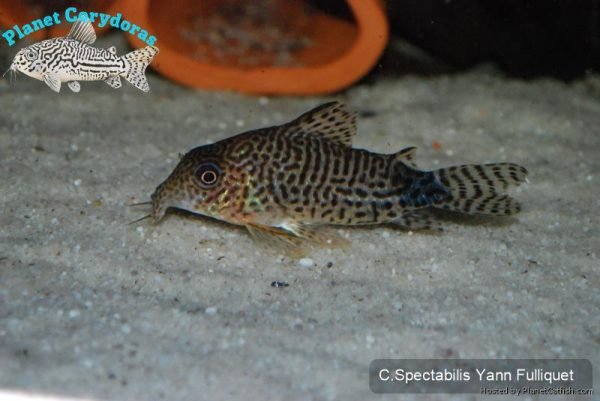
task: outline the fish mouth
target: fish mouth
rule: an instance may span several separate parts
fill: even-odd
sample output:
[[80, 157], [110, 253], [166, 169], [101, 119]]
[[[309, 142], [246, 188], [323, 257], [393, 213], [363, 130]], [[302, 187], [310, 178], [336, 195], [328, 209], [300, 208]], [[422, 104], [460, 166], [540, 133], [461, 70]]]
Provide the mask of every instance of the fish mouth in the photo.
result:
[[4, 78], [4, 77], [8, 72], [12, 72], [16, 71], [16, 67], [14, 63], [14, 61], [4, 73], [3, 72], [2, 78]]
[[167, 211], [171, 208], [183, 210], [196, 214], [209, 215], [193, 205], [202, 199], [202, 195], [198, 195], [191, 200], [183, 191], [175, 190], [166, 182], [157, 187], [153, 194], [151, 196], [151, 211], [150, 216], [152, 217], [154, 224], [160, 222], [164, 217]]
[[161, 221], [164, 216], [166, 212], [167, 207], [161, 202], [162, 198], [162, 192], [160, 186], [151, 196], [151, 206], [152, 204], [151, 212], [151, 216], [155, 224]]
[[167, 180], [159, 185], [151, 196], [151, 216], [154, 223], [160, 222], [164, 217], [168, 208], [177, 206], [177, 202], [173, 195], [175, 195], [169, 189], [167, 185]]

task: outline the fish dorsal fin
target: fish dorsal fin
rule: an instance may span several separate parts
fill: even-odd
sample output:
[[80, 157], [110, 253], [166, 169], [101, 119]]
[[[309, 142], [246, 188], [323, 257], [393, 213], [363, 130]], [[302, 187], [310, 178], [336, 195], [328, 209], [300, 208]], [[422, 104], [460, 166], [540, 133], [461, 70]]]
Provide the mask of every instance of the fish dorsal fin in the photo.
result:
[[356, 115], [348, 111], [343, 103], [335, 101], [323, 104], [303, 114], [300, 117], [285, 125], [293, 131], [299, 131], [321, 136], [333, 142], [339, 143], [350, 146], [357, 131], [356, 124]]
[[89, 44], [93, 44], [96, 40], [96, 36], [95, 31], [91, 22], [87, 21], [85, 22], [78, 20], [73, 25], [67, 37], [74, 39], [83, 43]]
[[416, 152], [417, 148], [413, 146], [412, 147], [408, 147], [400, 150], [394, 155], [396, 160], [399, 160], [405, 163], [405, 164], [414, 168], [416, 168], [416, 163], [415, 165], [414, 159]]

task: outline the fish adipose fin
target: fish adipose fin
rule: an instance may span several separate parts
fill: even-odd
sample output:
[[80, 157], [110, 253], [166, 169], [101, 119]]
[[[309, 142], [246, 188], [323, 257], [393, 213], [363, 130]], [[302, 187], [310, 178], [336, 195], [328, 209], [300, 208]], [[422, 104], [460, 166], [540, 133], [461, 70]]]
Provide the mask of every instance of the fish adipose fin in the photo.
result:
[[78, 21], [74, 23], [67, 37], [68, 37], [81, 42], [89, 45], [93, 44], [96, 40], [96, 35], [92, 23], [88, 21], [84, 22], [78, 20]]
[[61, 82], [59, 78], [56, 74], [47, 73], [42, 75], [43, 80], [54, 92], [59, 93], [60, 91], [61, 86]]
[[145, 92], [150, 90], [148, 82], [145, 76], [145, 71], [147, 67], [152, 61], [155, 55], [159, 52], [158, 48], [151, 46], [145, 46], [147, 47], [133, 51], [121, 57], [126, 62], [126, 71], [123, 75], [125, 79], [137, 88]]
[[75, 81], [71, 81], [67, 83], [67, 85], [72, 92], [76, 93], [80, 92], [80, 86], [79, 82]]
[[527, 171], [524, 167], [510, 163], [494, 163], [490, 164], [455, 166], [438, 170], [434, 172], [439, 181], [451, 191], [449, 197], [439, 204], [434, 205], [435, 207], [464, 213], [503, 216], [511, 215], [519, 212], [521, 208], [519, 203], [504, 192], [510, 188], [526, 182]]
[[321, 136], [333, 142], [351, 146], [353, 139], [357, 132], [356, 119], [355, 113], [350, 112], [346, 109], [345, 105], [339, 102], [330, 102], [312, 109], [284, 126], [291, 132], [303, 132]]
[[414, 159], [416, 152], [417, 148], [413, 146], [411, 147], [407, 147], [401, 150], [394, 154], [395, 159], [401, 161], [405, 164], [411, 167], [416, 168], [417, 168], [416, 163], [415, 165]]
[[113, 88], [117, 89], [121, 87], [122, 86], [121, 81], [119, 76], [113, 76], [115, 77], [111, 77], [103, 81]]

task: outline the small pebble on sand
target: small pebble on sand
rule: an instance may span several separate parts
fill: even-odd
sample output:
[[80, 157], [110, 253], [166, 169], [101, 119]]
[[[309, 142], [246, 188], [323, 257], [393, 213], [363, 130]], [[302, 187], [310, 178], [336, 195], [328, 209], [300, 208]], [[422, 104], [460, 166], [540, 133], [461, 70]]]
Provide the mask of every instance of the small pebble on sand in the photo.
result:
[[218, 312], [218, 308], [216, 307], [207, 307], [205, 310], [205, 314], [210, 315], [214, 315]]
[[308, 258], [303, 258], [298, 261], [298, 265], [302, 267], [308, 268], [313, 266], [314, 265], [314, 261], [312, 259]]

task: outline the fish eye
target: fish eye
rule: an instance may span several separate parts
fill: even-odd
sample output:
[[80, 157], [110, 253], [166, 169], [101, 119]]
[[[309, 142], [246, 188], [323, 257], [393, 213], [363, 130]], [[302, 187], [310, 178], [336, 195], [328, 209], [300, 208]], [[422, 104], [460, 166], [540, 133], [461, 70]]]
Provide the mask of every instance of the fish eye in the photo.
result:
[[195, 172], [195, 176], [200, 185], [204, 187], [210, 187], [216, 184], [221, 174], [220, 169], [213, 163], [204, 163], [197, 168]]
[[35, 51], [36, 50], [30, 49], [25, 52], [25, 56], [27, 60], [32, 61], [36, 59], [37, 57], [37, 52]]

